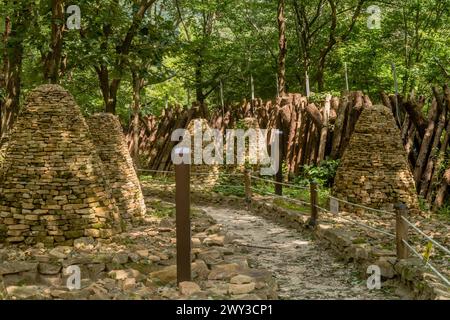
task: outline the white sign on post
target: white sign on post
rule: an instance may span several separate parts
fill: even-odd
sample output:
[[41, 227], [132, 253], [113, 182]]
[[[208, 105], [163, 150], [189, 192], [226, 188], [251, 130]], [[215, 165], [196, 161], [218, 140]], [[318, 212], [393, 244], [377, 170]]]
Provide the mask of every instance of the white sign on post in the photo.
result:
[[339, 202], [338, 200], [334, 198], [330, 198], [330, 209], [331, 213], [336, 214], [340, 213], [339, 212]]

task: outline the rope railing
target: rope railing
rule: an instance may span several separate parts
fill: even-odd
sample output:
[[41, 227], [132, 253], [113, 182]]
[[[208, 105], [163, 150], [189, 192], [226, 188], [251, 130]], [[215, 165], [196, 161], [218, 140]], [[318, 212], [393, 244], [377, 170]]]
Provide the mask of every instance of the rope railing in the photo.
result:
[[254, 172], [249, 176], [253, 179], [261, 181], [266, 182], [288, 187], [293, 188], [304, 190], [308, 190], [309, 189], [308, 187], [304, 187], [292, 184], [275, 181], [276, 180], [262, 178], [254, 175]]
[[245, 188], [244, 186], [240, 185], [225, 185], [219, 184], [213, 187], [229, 188], [230, 189], [238, 189], [240, 190]]
[[[281, 196], [279, 195], [266, 192], [266, 193], [262, 195], [267, 195], [272, 197], [281, 199], [291, 201], [297, 204], [301, 205], [305, 205], [310, 206], [311, 204], [311, 203], [306, 201], [285, 196], [281, 195]], [[251, 187], [251, 190], [257, 193], [262, 194], [261, 190]]]
[[415, 255], [424, 262], [425, 262], [425, 266], [430, 268], [449, 288], [450, 286], [450, 281], [435, 268], [430, 262], [425, 260], [425, 258], [416, 251], [407, 241], [403, 239], [402, 241], [405, 246]]
[[[190, 174], [194, 176], [210, 176], [211, 174], [212, 173], [204, 172], [199, 172], [191, 171], [191, 173]], [[241, 177], [244, 175], [240, 173], [233, 173], [235, 174], [227, 173], [219, 173], [219, 176], [228, 176]]]
[[[376, 209], [360, 204], [355, 203], [329, 195], [325, 195], [328, 199], [332, 199], [341, 203], [371, 211], [397, 217], [396, 231], [395, 234], [353, 219], [350, 219], [342, 215], [335, 216], [336, 214], [318, 204], [318, 190], [316, 184], [311, 183], [310, 188], [259, 177], [254, 172], [246, 171], [244, 174], [240, 173], [220, 173], [219, 176], [227, 176], [244, 177], [245, 185], [239, 185], [219, 184], [215, 187], [227, 188], [233, 190], [244, 190], [247, 200], [251, 200], [252, 192], [277, 199], [281, 199], [303, 206], [309, 206], [311, 209], [311, 215], [310, 224], [312, 220], [315, 227], [318, 214], [318, 210], [353, 224], [393, 238], [397, 238], [397, 259], [406, 259], [408, 250], [424, 262], [426, 267], [430, 268], [447, 286], [450, 286], [450, 281], [434, 266], [430, 262], [417, 252], [411, 244], [407, 241], [408, 235], [407, 228], [410, 227], [419, 234], [430, 242], [437, 248], [444, 252], [446, 255], [450, 255], [450, 250], [431, 237], [426, 234], [409, 220], [406, 217], [407, 210], [402, 212], [396, 208], [396, 212], [391, 212], [384, 210]], [[310, 202], [297, 199], [287, 196], [275, 194], [269, 191], [259, 189], [251, 185], [251, 180], [261, 181], [268, 183], [302, 190], [306, 190], [310, 189]], [[138, 169], [138, 171], [168, 174], [173, 174], [175, 171], [144, 169]], [[190, 173], [194, 176], [211, 175], [211, 173], [195, 172]]]
[[[390, 232], [373, 227], [367, 224], [350, 219], [347, 218], [341, 215], [338, 215], [339, 218], [352, 223], [371, 230], [374, 231], [387, 235], [394, 238], [396, 237], [395, 234], [390, 233]], [[332, 214], [332, 212], [327, 209], [321, 207], [316, 205], [317, 208], [325, 212]]]
[[373, 227], [363, 223], [352, 220], [342, 216], [339, 216], [339, 218], [360, 226], [371, 230], [380, 233], [387, 235], [395, 239], [396, 235], [386, 231]]
[[311, 203], [300, 199], [296, 199], [285, 196], [275, 195], [277, 194], [273, 195], [278, 198], [285, 199], [283, 200], [288, 200], [301, 205], [305, 205], [310, 206], [311, 204]]
[[407, 219], [406, 217], [402, 217], [403, 220], [411, 227], [417, 232], [425, 238], [432, 243], [438, 248], [440, 249], [448, 255], [450, 255], [450, 250], [446, 248], [438, 242], [432, 238], [427, 235], [421, 230]]
[[159, 170], [147, 169], [137, 169], [137, 171], [142, 172], [148, 172], [157, 173], [161, 173], [168, 174], [166, 173], [174, 174], [174, 171]]
[[[282, 196], [270, 193], [266, 193], [264, 194], [259, 190], [253, 187], [251, 187], [251, 190], [256, 193], [262, 194], [264, 196], [269, 196], [273, 198], [276, 198], [294, 202], [295, 204], [303, 206], [309, 206], [312, 205], [308, 202], [301, 200], [290, 198], [291, 197]], [[297, 210], [297, 212], [304, 214], [309, 214], [308, 212], [300, 211], [302, 210]]]
[[357, 207], [371, 211], [381, 213], [393, 215], [395, 214], [392, 212], [376, 209], [365, 206], [360, 204], [356, 204], [348, 201], [346, 200], [340, 199], [330, 195], [327, 196], [327, 197], [349, 205]]
[[[148, 172], [166, 174], [173, 174], [176, 172], [174, 171], [161, 170], [147, 169], [137, 169], [137, 171], [144, 172]], [[193, 176], [207, 176], [211, 175], [211, 173], [205, 172], [198, 172], [192, 171], [189, 173]], [[219, 173], [219, 176], [230, 176], [241, 177], [244, 175], [241, 173]]]

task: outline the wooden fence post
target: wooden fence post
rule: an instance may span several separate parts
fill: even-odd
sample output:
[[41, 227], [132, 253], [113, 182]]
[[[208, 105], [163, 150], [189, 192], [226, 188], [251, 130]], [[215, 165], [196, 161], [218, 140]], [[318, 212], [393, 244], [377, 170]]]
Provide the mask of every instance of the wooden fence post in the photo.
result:
[[405, 204], [400, 203], [395, 206], [396, 212], [396, 238], [397, 260], [408, 258], [408, 249], [402, 240], [407, 241], [408, 239], [408, 226], [402, 217], [406, 218], [408, 214], [408, 210]]
[[[191, 281], [191, 233], [190, 210], [190, 164], [183, 163], [175, 165], [176, 192], [175, 196], [176, 204], [176, 240], [177, 262], [177, 283], [185, 281]], [[180, 156], [182, 157], [182, 150]]]
[[245, 170], [244, 175], [245, 189], [245, 193], [247, 206], [247, 210], [249, 210], [252, 199], [251, 180], [250, 170]]
[[308, 224], [309, 226], [314, 227], [317, 225], [318, 213], [318, 207], [317, 209], [318, 201], [318, 197], [317, 182], [311, 180], [310, 185], [310, 192], [311, 212], [311, 217]]

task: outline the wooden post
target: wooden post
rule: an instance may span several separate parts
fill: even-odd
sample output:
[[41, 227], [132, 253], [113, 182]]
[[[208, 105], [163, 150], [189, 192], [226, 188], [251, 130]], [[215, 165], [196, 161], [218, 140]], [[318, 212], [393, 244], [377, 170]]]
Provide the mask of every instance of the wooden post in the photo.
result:
[[245, 170], [244, 175], [245, 189], [245, 193], [247, 206], [247, 210], [249, 210], [252, 199], [251, 180], [250, 170]]
[[318, 197], [317, 184], [315, 181], [311, 181], [310, 184], [310, 192], [311, 212], [311, 217], [308, 224], [309, 226], [314, 227], [317, 225], [318, 215], [318, 207], [317, 209], [318, 201]]
[[[191, 281], [191, 233], [190, 210], [190, 164], [181, 163], [175, 166], [176, 192], [175, 198], [176, 202], [176, 240], [177, 262], [177, 283], [185, 281]], [[180, 156], [182, 157], [182, 150]]]
[[404, 221], [402, 217], [406, 218], [408, 214], [408, 210], [405, 204], [400, 203], [395, 206], [396, 212], [396, 236], [397, 260], [408, 258], [408, 249], [402, 240], [407, 241], [408, 239], [408, 224]]

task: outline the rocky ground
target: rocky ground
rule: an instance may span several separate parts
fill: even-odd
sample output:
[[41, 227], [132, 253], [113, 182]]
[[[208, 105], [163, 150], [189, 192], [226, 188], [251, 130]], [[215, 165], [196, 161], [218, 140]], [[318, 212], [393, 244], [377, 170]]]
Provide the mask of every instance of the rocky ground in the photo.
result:
[[[385, 299], [409, 298], [409, 293], [392, 280], [384, 281], [381, 290], [368, 290], [364, 278], [356, 265], [338, 260], [335, 252], [317, 241], [309, 230], [297, 230], [258, 216], [228, 202], [224, 203], [212, 197], [209, 201], [194, 202], [192, 213], [192, 236], [193, 254], [192, 259], [193, 281], [176, 285], [175, 249], [176, 245], [173, 197], [173, 186], [146, 182], [143, 187], [149, 211], [142, 225], [133, 228], [107, 241], [84, 238], [77, 240], [74, 247], [45, 248], [41, 243], [33, 247], [0, 246], [0, 294], [6, 299], [277, 299]], [[66, 283], [67, 276], [63, 271], [70, 265], [81, 266], [81, 290], [68, 290]], [[360, 240], [369, 238], [371, 242], [380, 240], [365, 229]], [[331, 219], [333, 225], [343, 222], [324, 215], [320, 219], [325, 222]], [[202, 190], [201, 194], [207, 198], [210, 191]]]
[[[353, 221], [367, 225], [380, 230], [395, 234], [395, 217], [393, 214], [376, 212], [365, 210], [357, 210], [357, 212], [349, 212], [343, 211], [336, 215], [321, 211], [321, 222], [349, 230], [357, 235], [359, 244], [367, 244], [373, 247], [390, 252], [392, 256], [395, 255], [395, 239], [384, 234], [360, 226], [356, 227]], [[408, 216], [408, 220], [425, 234], [437, 241], [446, 248], [450, 248], [450, 231], [448, 226], [449, 222], [448, 217], [428, 213], [423, 213], [419, 215]], [[429, 261], [444, 275], [450, 279], [450, 263], [449, 256], [433, 245], [429, 253]], [[429, 241], [411, 227], [408, 227], [408, 241], [415, 249], [420, 254], [425, 254]], [[415, 257], [413, 253], [409, 252], [411, 257]]]
[[[194, 282], [183, 282], [177, 288], [176, 281], [175, 251], [176, 247], [174, 213], [174, 205], [157, 199], [147, 198], [147, 205], [151, 209], [143, 224], [106, 241], [83, 238], [76, 240], [74, 247], [66, 247], [46, 248], [41, 244], [31, 247], [8, 246], [2, 245], [0, 249], [0, 295], [5, 299], [277, 299], [276, 284], [270, 272], [249, 266], [246, 254], [239, 251], [239, 247], [231, 243], [232, 238], [223, 231], [221, 226], [202, 210], [192, 210], [192, 242], [193, 246], [192, 267]], [[68, 290], [66, 268], [73, 265], [79, 266], [81, 273], [81, 288], [77, 290]]]
[[368, 290], [365, 280], [361, 279], [356, 266], [338, 261], [332, 251], [319, 244], [312, 239], [311, 233], [307, 231], [303, 232], [287, 228], [265, 219], [251, 214], [244, 210], [233, 209], [216, 206], [212, 206], [203, 208], [229, 231], [235, 236], [234, 242], [244, 248], [252, 265], [272, 271], [279, 285], [279, 295], [281, 299], [400, 299], [396, 292], [397, 284], [392, 281], [384, 282], [381, 290]]

